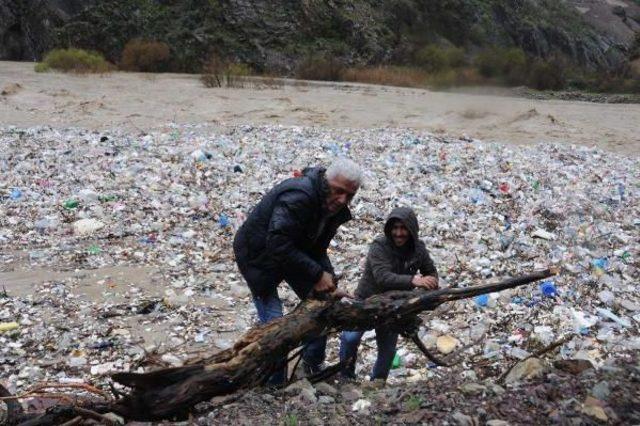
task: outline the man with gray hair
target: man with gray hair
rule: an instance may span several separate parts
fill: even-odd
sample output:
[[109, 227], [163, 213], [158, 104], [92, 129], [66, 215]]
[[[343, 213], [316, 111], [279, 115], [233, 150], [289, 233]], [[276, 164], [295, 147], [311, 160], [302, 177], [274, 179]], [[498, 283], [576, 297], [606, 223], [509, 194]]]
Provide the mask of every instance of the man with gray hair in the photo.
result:
[[[351, 160], [343, 158], [337, 160], [326, 169], [320, 167], [306, 168], [300, 176], [284, 180], [269, 191], [252, 210], [236, 234], [234, 241], [234, 251], [237, 264], [251, 291], [260, 321], [266, 323], [283, 315], [282, 303], [278, 295], [277, 286], [285, 280], [301, 300], [323, 294], [338, 293], [333, 267], [327, 254], [327, 249], [339, 226], [352, 219], [348, 206], [361, 184], [362, 174], [360, 167]], [[303, 366], [307, 374], [318, 371], [325, 358], [326, 338], [319, 338], [308, 343], [303, 353]], [[269, 380], [271, 384], [282, 384], [286, 379], [286, 366]]]

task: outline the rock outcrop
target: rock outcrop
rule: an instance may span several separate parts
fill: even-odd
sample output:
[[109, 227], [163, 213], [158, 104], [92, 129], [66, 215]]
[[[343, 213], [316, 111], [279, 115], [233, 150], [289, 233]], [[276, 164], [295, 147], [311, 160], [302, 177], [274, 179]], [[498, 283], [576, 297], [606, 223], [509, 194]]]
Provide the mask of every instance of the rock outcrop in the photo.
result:
[[125, 43], [137, 37], [161, 40], [170, 45], [177, 59], [173, 69], [187, 71], [198, 70], [201, 61], [214, 49], [261, 69], [290, 71], [297, 61], [311, 54], [324, 54], [339, 57], [345, 62], [355, 64], [403, 63], [419, 45], [433, 42], [454, 44], [471, 50], [488, 46], [518, 46], [531, 55], [546, 57], [559, 51], [576, 63], [591, 69], [614, 68], [627, 57], [640, 26], [640, 5], [633, 0], [617, 1], [614, 6], [605, 0], [573, 0], [565, 2], [554, 0], [453, 0], [445, 2], [426, 2], [415, 0], [298, 1], [244, 0], [194, 0], [179, 2], [164, 0], [0, 0], [0, 59], [21, 60], [39, 59], [50, 47], [70, 45], [98, 50], [116, 62]]
[[89, 7], [96, 1], [90, 0], [0, 0], [0, 59], [9, 60], [38, 60], [44, 52], [55, 46], [54, 33], [55, 29], [69, 21], [85, 7]]

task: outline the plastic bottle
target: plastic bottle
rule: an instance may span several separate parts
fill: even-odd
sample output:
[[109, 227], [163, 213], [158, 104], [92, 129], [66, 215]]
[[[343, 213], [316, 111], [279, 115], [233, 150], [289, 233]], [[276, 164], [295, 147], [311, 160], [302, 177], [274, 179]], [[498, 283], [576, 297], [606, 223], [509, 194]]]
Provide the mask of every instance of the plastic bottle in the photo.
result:
[[479, 205], [485, 203], [485, 197], [484, 193], [481, 189], [477, 188], [475, 188], [471, 190], [469, 194], [470, 200], [473, 204]]
[[77, 208], [79, 206], [79, 202], [77, 200], [69, 199], [64, 202], [63, 205], [64, 208], [69, 210]]
[[117, 198], [117, 196], [113, 195], [100, 195], [98, 198], [98, 200], [102, 202], [106, 202], [115, 201]]
[[513, 242], [515, 240], [515, 236], [511, 235], [509, 236], [501, 235], [499, 238], [500, 246], [502, 251], [506, 251]]
[[557, 290], [553, 282], [554, 281], [544, 281], [544, 282], [540, 284], [539, 288], [541, 293], [546, 297], [556, 297], [557, 295]]
[[402, 359], [398, 353], [395, 353], [392, 363], [392, 369], [394, 369], [398, 368], [402, 366]]
[[598, 268], [603, 270], [607, 268], [608, 262], [606, 258], [596, 258], [592, 263], [594, 267]]
[[612, 292], [607, 290], [603, 290], [598, 293], [598, 297], [600, 301], [601, 301], [607, 305], [612, 305], [615, 299], [615, 296]]
[[596, 308], [596, 311], [603, 316], [614, 321], [624, 327], [631, 327], [631, 323], [628, 321], [616, 315], [609, 310], [607, 309], [600, 308]]
[[622, 183], [618, 183], [617, 188], [619, 196], [621, 201], [624, 201], [625, 197], [625, 185]]
[[328, 143], [327, 149], [332, 152], [333, 155], [338, 156], [340, 153], [340, 147], [335, 143], [330, 143], [329, 145]]
[[196, 162], [203, 162], [212, 158], [212, 155], [208, 152], [205, 151], [201, 149], [200, 149], [193, 151], [191, 154], [192, 159]]
[[228, 217], [223, 213], [221, 213], [218, 220], [219, 225], [221, 228], [225, 228], [231, 225]]
[[21, 198], [23, 194], [21, 190], [17, 188], [13, 188], [10, 193], [10, 199], [13, 200], [17, 200]]
[[631, 255], [628, 251], [624, 251], [620, 257], [625, 263], [631, 256]]
[[36, 221], [34, 224], [35, 229], [39, 232], [44, 233], [54, 229], [58, 226], [59, 223], [57, 219], [45, 217]]

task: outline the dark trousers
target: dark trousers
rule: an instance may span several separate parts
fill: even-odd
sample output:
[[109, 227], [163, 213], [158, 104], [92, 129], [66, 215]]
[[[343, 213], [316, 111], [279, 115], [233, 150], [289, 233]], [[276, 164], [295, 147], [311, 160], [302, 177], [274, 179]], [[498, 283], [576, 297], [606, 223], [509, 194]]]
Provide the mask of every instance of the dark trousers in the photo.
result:
[[[371, 380], [380, 379], [386, 380], [390, 371], [395, 353], [398, 337], [398, 333], [391, 331], [384, 327], [375, 328], [375, 332], [378, 352], [371, 376]], [[355, 371], [358, 347], [364, 332], [354, 331], [344, 331], [340, 337], [340, 351], [339, 353], [340, 361], [346, 363], [342, 373], [347, 376], [355, 378]]]
[[[283, 316], [283, 306], [276, 290], [264, 296], [254, 296], [253, 301], [258, 313], [258, 316], [261, 323], [267, 323], [275, 319]], [[307, 342], [303, 351], [303, 361], [309, 366], [313, 368], [319, 367], [323, 362], [325, 358], [326, 342], [326, 335]], [[287, 367], [285, 364], [282, 369], [273, 374], [268, 383], [272, 385], [277, 385], [282, 384], [286, 381]]]

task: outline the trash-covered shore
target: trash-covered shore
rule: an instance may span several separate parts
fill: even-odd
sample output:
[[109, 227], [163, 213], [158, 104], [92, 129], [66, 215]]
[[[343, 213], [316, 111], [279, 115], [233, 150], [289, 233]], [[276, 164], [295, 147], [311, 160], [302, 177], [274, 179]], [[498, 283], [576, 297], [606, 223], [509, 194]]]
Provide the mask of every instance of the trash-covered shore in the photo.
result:
[[[385, 215], [396, 205], [412, 205], [419, 217], [421, 233], [439, 270], [442, 285], [468, 286], [553, 265], [562, 269], [554, 280], [445, 306], [424, 316], [426, 327], [419, 333], [426, 345], [441, 356], [451, 353], [465, 360], [453, 369], [436, 367], [415, 350], [411, 342], [401, 342], [387, 390], [368, 392], [348, 401], [337, 395], [334, 400], [348, 408], [354, 421], [370, 422], [384, 410], [374, 392], [401, 392], [405, 404], [411, 389], [450, 389], [456, 395], [482, 395], [487, 404], [497, 397], [493, 385], [507, 391], [531, 380], [543, 387], [561, 377], [560, 407], [587, 421], [622, 421], [610, 400], [637, 385], [640, 338], [639, 249], [640, 241], [640, 160], [581, 146], [507, 146], [470, 139], [456, 139], [399, 129], [336, 130], [317, 128], [266, 126], [240, 126], [218, 129], [201, 126], [168, 126], [164, 131], [150, 134], [46, 128], [0, 128], [0, 382], [16, 394], [42, 382], [107, 384], [110, 372], [139, 371], [165, 365], [182, 365], [187, 359], [229, 347], [256, 319], [250, 296], [234, 265], [231, 246], [234, 230], [266, 189], [307, 166], [328, 163], [336, 156], [347, 155], [365, 168], [365, 184], [352, 203], [353, 220], [340, 230], [329, 253], [346, 289], [355, 289], [369, 242], [380, 232]], [[375, 339], [365, 334], [358, 369], [363, 380], [375, 359]], [[427, 411], [428, 394], [422, 391], [407, 412]], [[463, 423], [478, 415], [461, 408], [459, 417], [439, 420]], [[283, 285], [280, 289], [289, 309], [296, 305], [296, 297]], [[276, 422], [293, 421], [292, 411], [283, 405]], [[562, 339], [567, 340], [554, 350], [532, 358], [537, 351]], [[205, 423], [223, 415], [213, 408], [199, 420]], [[592, 378], [614, 376], [594, 392]], [[336, 339], [332, 340], [328, 361], [336, 361]], [[427, 414], [413, 422], [438, 422]], [[500, 377], [519, 361], [511, 376]], [[573, 396], [569, 389], [588, 386]], [[331, 404], [315, 396], [314, 404]], [[33, 403], [44, 405], [52, 402], [42, 398]]]

